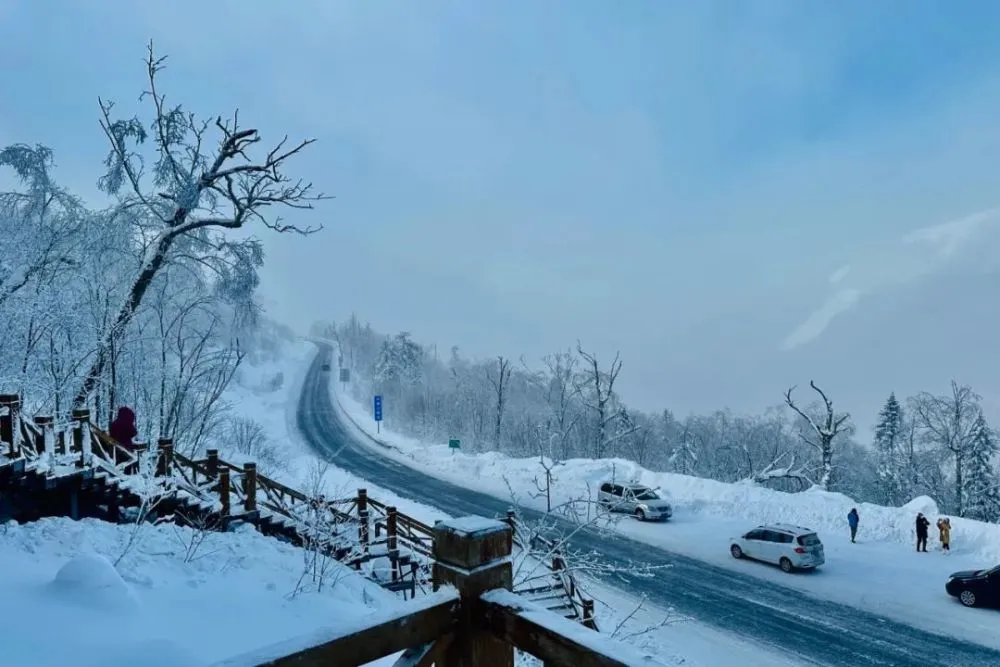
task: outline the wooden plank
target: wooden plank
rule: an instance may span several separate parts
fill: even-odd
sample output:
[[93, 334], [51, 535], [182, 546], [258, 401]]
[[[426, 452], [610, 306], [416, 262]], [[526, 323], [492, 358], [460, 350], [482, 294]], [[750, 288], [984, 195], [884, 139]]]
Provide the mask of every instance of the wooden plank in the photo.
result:
[[440, 662], [448, 648], [454, 639], [454, 635], [449, 634], [440, 638], [433, 642], [417, 647], [408, 649], [394, 662], [393, 667], [429, 667], [434, 664]]
[[456, 591], [450, 588], [416, 600], [400, 607], [352, 619], [333, 631], [322, 631], [308, 636], [287, 641], [217, 664], [212, 667], [292, 667], [356, 667], [410, 648], [432, 642], [454, 630], [459, 597]]
[[481, 619], [487, 629], [496, 636], [548, 664], [584, 667], [667, 667], [654, 657], [562, 617], [521, 598], [510, 591], [496, 590], [484, 594], [478, 603], [483, 607], [473, 616]]

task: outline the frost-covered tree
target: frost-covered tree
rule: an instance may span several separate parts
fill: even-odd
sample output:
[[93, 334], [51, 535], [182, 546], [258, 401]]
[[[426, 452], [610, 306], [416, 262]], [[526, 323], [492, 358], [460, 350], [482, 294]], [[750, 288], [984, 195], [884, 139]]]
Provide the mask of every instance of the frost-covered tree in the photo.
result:
[[874, 447], [876, 458], [876, 477], [883, 503], [889, 505], [899, 505], [908, 501], [907, 494], [908, 489], [906, 460], [902, 450], [904, 434], [903, 429], [903, 411], [894, 393], [891, 393], [880, 413], [875, 428]]
[[312, 143], [312, 139], [290, 144], [284, 139], [256, 157], [250, 157], [261, 140], [257, 130], [240, 125], [238, 112], [229, 120], [202, 121], [179, 105], [169, 106], [157, 83], [166, 59], [156, 56], [150, 43], [146, 62], [148, 86], [141, 99], [149, 100], [150, 119], [145, 123], [137, 117], [113, 118], [114, 104], [101, 100], [101, 127], [111, 146], [105, 162], [107, 169], [98, 185], [116, 201], [115, 212], [131, 219], [138, 258], [135, 270], [123, 277], [126, 286], [99, 338], [87, 371], [74, 398], [77, 405], [86, 403], [100, 383], [116, 347], [142, 305], [160, 272], [184, 256], [220, 274], [224, 290], [240, 291], [253, 288], [255, 271], [261, 260], [259, 242], [246, 236], [234, 237], [231, 232], [256, 224], [278, 232], [310, 233], [317, 230], [286, 224], [271, 212], [276, 208], [307, 209], [324, 196], [313, 193], [312, 184], [288, 178], [284, 170], [288, 161]]
[[966, 462], [981, 413], [981, 397], [968, 386], [959, 384], [953, 380], [951, 384], [951, 394], [938, 396], [922, 391], [911, 403], [917, 425], [925, 439], [933, 446], [949, 455], [952, 460], [954, 473], [953, 482], [955, 513], [963, 516], [966, 508], [965, 479]]
[[1000, 483], [995, 465], [995, 461], [998, 451], [996, 435], [987, 423], [985, 417], [980, 414], [975, 421], [965, 459], [965, 471], [963, 476], [965, 505], [963, 516], [974, 519], [993, 522], [1000, 521]]
[[827, 396], [814, 382], [810, 380], [810, 387], [818, 394], [822, 401], [822, 406], [818, 412], [808, 412], [800, 409], [792, 399], [793, 386], [785, 392], [785, 404], [800, 417], [806, 425], [798, 430], [802, 440], [816, 451], [820, 457], [818, 486], [823, 489], [828, 489], [834, 472], [833, 465], [834, 443], [839, 435], [850, 428], [849, 413], [836, 414], [832, 402]]

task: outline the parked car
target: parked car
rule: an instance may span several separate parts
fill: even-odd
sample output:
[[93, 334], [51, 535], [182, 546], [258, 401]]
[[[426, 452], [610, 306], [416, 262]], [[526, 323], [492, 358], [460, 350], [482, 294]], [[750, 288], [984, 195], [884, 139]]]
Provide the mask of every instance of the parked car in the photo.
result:
[[816, 532], [804, 527], [785, 524], [770, 524], [759, 526], [740, 537], [731, 539], [730, 553], [735, 558], [748, 558], [778, 565], [784, 572], [791, 572], [798, 569], [813, 569], [825, 563], [824, 547]]
[[946, 591], [951, 595], [957, 598], [965, 606], [972, 607], [980, 605], [1000, 605], [1000, 565], [990, 569], [984, 570], [970, 570], [956, 572], [950, 575], [945, 585]]
[[330, 371], [331, 369], [331, 365], [328, 363], [324, 363], [322, 366], [322, 370], [325, 371]]
[[672, 506], [666, 499], [661, 497], [654, 489], [639, 484], [604, 482], [600, 487], [598, 498], [599, 503], [608, 511], [628, 513], [633, 515], [640, 520], [666, 520], [672, 516]]

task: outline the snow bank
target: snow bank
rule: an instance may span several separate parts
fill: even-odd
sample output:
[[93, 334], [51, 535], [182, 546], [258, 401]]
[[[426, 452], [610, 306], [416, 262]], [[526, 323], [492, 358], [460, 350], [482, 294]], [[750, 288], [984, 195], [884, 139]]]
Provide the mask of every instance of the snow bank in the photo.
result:
[[128, 545], [131, 527], [87, 519], [76, 522], [59, 517], [22, 525], [11, 523], [0, 525], [0, 635], [0, 666], [78, 664], [108, 667], [193, 667], [207, 664], [298, 635], [330, 627], [334, 620], [397, 607], [401, 600], [347, 568], [334, 563], [322, 589], [299, 580], [304, 568], [303, 551], [248, 529], [230, 533], [209, 533], [193, 555], [187, 548], [198, 532], [172, 525], [146, 526], [125, 557], [112, 566]]
[[[861, 531], [866, 540], [910, 545], [915, 539], [914, 524], [916, 512], [923, 512], [934, 523], [940, 514], [934, 499], [920, 496], [899, 509], [857, 502], [847, 496], [814, 488], [798, 493], [776, 491], [748, 483], [731, 484], [685, 475], [655, 472], [623, 459], [569, 459], [554, 469], [553, 505], [589, 495], [595, 500], [599, 484], [605, 480], [635, 481], [661, 490], [675, 506], [675, 512], [721, 519], [743, 519], [747, 525], [769, 522], [784, 522], [807, 527], [825, 534], [844, 532], [849, 509], [856, 507], [861, 517]], [[477, 489], [508, 498], [510, 488], [522, 491], [518, 503], [544, 509], [544, 499], [531, 497], [527, 490], [535, 491], [536, 480], [544, 480], [544, 472], [537, 458], [511, 458], [495, 452], [472, 454], [452, 450], [445, 444], [426, 443], [384, 430], [377, 434], [370, 414], [366, 408], [340, 390], [336, 382], [331, 384], [342, 411], [365, 437], [378, 442], [386, 454], [440, 478], [462, 485], [474, 480]], [[1000, 525], [952, 517], [952, 553], [973, 555], [988, 563], [1000, 562]]]

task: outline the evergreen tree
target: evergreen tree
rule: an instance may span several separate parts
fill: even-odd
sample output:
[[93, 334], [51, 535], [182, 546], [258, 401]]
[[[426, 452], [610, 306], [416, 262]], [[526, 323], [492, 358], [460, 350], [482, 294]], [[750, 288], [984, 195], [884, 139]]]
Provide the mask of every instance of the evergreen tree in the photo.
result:
[[875, 429], [874, 447], [876, 458], [876, 476], [879, 486], [879, 492], [885, 504], [893, 506], [900, 505], [908, 501], [904, 459], [901, 449], [903, 432], [903, 418], [902, 409], [895, 395], [891, 393], [880, 413]]
[[963, 481], [965, 486], [964, 495], [967, 500], [964, 515], [968, 518], [984, 521], [1000, 521], [1000, 488], [993, 463], [998, 450], [995, 435], [989, 427], [984, 417], [980, 415], [976, 420], [966, 460], [966, 467]]

